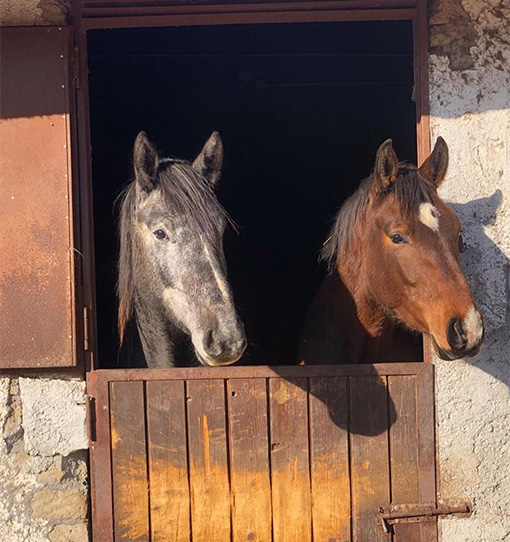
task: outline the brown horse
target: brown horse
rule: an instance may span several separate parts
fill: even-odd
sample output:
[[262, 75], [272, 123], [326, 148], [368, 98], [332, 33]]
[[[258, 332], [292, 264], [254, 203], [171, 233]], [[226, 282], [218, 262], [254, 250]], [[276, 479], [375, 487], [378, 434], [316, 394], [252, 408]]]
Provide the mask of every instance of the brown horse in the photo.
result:
[[432, 153], [420, 168], [398, 161], [390, 140], [385, 141], [377, 151], [374, 171], [340, 209], [330, 236], [323, 249], [322, 258], [328, 262], [330, 272], [309, 309], [300, 344], [299, 361], [306, 364], [369, 363], [381, 361], [410, 361], [417, 358], [411, 347], [409, 330], [430, 335], [438, 355], [446, 360], [473, 356], [479, 351], [483, 338], [483, 322], [459, 263], [461, 224], [457, 214], [438, 196], [437, 189], [444, 179], [448, 164], [448, 148], [443, 138], [438, 138]]

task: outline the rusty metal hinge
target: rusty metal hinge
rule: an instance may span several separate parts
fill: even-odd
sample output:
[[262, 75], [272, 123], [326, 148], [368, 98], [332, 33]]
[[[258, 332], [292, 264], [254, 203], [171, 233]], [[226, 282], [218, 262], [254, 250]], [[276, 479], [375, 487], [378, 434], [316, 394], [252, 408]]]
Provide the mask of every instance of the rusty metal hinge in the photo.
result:
[[89, 330], [90, 320], [89, 316], [90, 312], [89, 308], [85, 306], [83, 309], [83, 345], [84, 351], [89, 351], [90, 346], [89, 335]]
[[470, 502], [460, 502], [456, 503], [440, 504], [430, 503], [408, 504], [395, 505], [379, 507], [376, 513], [377, 523], [381, 525], [386, 533], [392, 532], [392, 525], [404, 523], [420, 523], [434, 521], [439, 517], [454, 515], [464, 517], [469, 517], [472, 512], [472, 506]]
[[80, 52], [79, 47], [75, 45], [73, 49], [72, 67], [73, 77], [73, 84], [75, 89], [80, 89]]
[[94, 397], [90, 395], [87, 395], [86, 408], [86, 415], [87, 431], [90, 442], [96, 442], [96, 423], [97, 419], [96, 406], [96, 401]]

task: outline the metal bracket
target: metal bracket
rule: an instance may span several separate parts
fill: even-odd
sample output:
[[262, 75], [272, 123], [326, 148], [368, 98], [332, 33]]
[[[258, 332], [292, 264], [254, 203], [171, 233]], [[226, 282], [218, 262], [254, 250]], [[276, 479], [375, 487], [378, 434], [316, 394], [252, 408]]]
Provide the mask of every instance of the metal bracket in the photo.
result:
[[96, 407], [96, 399], [91, 395], [87, 395], [86, 410], [86, 415], [87, 431], [90, 443], [95, 443], [97, 438], [96, 431], [96, 422], [97, 418]]
[[73, 49], [72, 65], [73, 77], [73, 82], [75, 90], [80, 88], [80, 52], [79, 47], [75, 45]]
[[90, 312], [88, 307], [84, 305], [83, 310], [83, 347], [84, 351], [88, 351], [90, 346], [89, 337], [89, 327], [90, 323], [89, 314]]
[[427, 522], [436, 521], [437, 517], [444, 517], [450, 515], [455, 515], [458, 517], [469, 517], [472, 513], [472, 504], [469, 502], [456, 502], [458, 503], [440, 504], [430, 503], [408, 504], [399, 504], [379, 507], [376, 513], [377, 523], [382, 526], [384, 532], [390, 533], [394, 524], [422, 523]]

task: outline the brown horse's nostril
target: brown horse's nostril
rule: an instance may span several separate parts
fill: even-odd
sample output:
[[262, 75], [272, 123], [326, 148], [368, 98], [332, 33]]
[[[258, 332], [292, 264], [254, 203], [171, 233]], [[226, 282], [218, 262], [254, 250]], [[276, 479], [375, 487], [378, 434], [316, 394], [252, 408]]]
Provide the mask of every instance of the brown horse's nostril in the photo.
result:
[[468, 340], [466, 332], [464, 330], [462, 322], [459, 318], [452, 318], [449, 322], [447, 328], [447, 339], [451, 349], [455, 352], [462, 350], [466, 347]]

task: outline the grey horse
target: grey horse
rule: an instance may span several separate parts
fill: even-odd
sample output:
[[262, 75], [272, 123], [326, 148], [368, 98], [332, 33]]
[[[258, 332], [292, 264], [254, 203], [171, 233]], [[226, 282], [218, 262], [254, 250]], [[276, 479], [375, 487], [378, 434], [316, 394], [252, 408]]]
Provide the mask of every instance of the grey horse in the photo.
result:
[[[223, 236], [229, 217], [218, 201], [214, 191], [220, 175], [223, 158], [223, 146], [219, 133], [213, 133], [193, 163], [178, 159], [162, 158], [143, 131], [137, 137], [134, 146], [134, 181], [128, 185], [121, 197], [120, 220], [120, 248], [117, 291], [119, 300], [118, 322], [121, 345], [130, 329], [137, 331], [147, 365], [151, 368], [171, 367], [177, 365], [194, 365], [197, 361], [206, 366], [231, 365], [241, 357], [246, 347], [246, 339], [243, 325], [236, 312], [231, 289], [226, 277], [226, 264], [223, 249]], [[179, 344], [192, 344], [190, 360], [178, 359]]]

